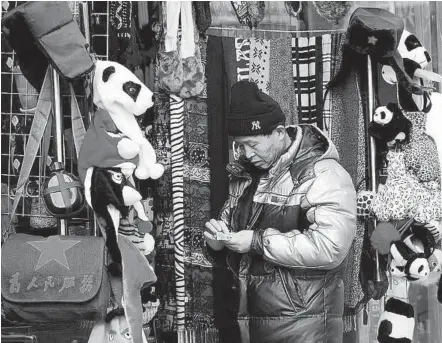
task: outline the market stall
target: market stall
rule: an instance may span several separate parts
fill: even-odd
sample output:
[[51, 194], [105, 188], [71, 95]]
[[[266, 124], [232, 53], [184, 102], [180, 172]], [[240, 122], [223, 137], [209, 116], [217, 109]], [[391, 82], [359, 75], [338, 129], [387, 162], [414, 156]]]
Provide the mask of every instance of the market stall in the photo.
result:
[[[237, 149], [225, 131], [233, 84], [244, 79], [255, 82], [259, 90], [276, 100], [287, 118], [286, 125], [310, 124], [321, 130], [335, 144], [342, 165], [348, 173], [358, 194], [356, 234], [345, 262], [343, 329], [345, 342], [367, 342], [398, 334], [412, 342], [441, 342], [442, 201], [441, 188], [442, 125], [440, 117], [442, 81], [441, 4], [432, 2], [388, 2], [372, 4], [368, 2], [146, 2], [114, 1], [3, 2], [2, 7], [2, 99], [1, 103], [2, 147], [1, 166], [2, 206], [2, 340], [18, 338], [22, 342], [105, 342], [117, 326], [116, 342], [124, 338], [137, 342], [225, 342], [222, 330], [231, 319], [220, 281], [228, 277], [223, 263], [209, 252], [204, 237], [205, 221], [218, 216], [229, 194], [227, 164], [237, 159]], [[405, 322], [409, 328], [403, 332], [396, 328]], [[411, 314], [406, 319], [398, 308]]]

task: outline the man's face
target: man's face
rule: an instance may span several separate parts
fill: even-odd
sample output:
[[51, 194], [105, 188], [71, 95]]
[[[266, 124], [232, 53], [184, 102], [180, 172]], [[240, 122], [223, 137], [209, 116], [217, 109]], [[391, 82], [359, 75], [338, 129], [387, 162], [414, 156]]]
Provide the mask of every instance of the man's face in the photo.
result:
[[246, 157], [250, 162], [260, 169], [267, 169], [271, 167], [274, 162], [278, 159], [280, 154], [282, 141], [281, 136], [281, 132], [279, 132], [275, 129], [270, 135], [248, 136], [240, 136], [234, 137], [235, 144], [237, 145], [242, 155]]

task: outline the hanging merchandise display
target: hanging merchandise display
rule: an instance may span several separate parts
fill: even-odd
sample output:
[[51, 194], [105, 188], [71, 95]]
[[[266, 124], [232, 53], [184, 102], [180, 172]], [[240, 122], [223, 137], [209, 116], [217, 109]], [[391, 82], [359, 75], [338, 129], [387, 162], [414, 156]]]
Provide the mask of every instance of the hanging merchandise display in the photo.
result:
[[21, 70], [28, 81], [39, 91], [42, 86], [45, 72], [49, 63], [64, 77], [70, 80], [82, 77], [91, 71], [93, 67], [93, 61], [86, 49], [86, 42], [73, 18], [72, 13], [67, 2], [44, 2], [30, 1], [8, 12], [2, 19], [2, 30], [18, 57]]
[[265, 13], [265, 1], [231, 1], [234, 10], [238, 20], [241, 25], [247, 25], [251, 29], [257, 28], [258, 24], [263, 20]]
[[195, 19], [196, 25], [200, 33], [204, 35], [211, 24], [211, 20], [210, 3], [209, 1], [192, 1], [193, 8], [195, 13]]
[[[20, 68], [27, 80], [40, 92], [21, 168], [11, 215], [14, 215], [28, 179], [38, 150], [45, 133], [50, 132], [50, 124], [52, 116], [56, 116], [56, 121], [61, 122], [61, 115], [58, 111], [59, 107], [52, 105], [52, 96], [58, 82], [58, 77], [57, 73], [52, 74], [52, 67], [68, 80], [80, 78], [92, 70], [94, 66], [91, 57], [86, 49], [86, 42], [73, 18], [67, 3], [57, 2], [28, 2], [13, 9], [4, 16], [2, 23], [2, 29], [10, 44], [16, 51], [19, 61]], [[78, 149], [84, 128], [82, 119], [78, 120], [79, 111], [77, 102], [71, 85], [71, 106], [77, 110], [71, 115], [73, 128], [78, 128], [79, 132], [75, 132], [74, 139]], [[48, 145], [44, 145], [42, 150], [43, 156], [47, 155]], [[54, 94], [57, 100], [60, 94]], [[32, 55], [32, 61], [28, 59]], [[46, 21], [45, 18], [52, 18]]]
[[[126, 176], [134, 174], [138, 179], [146, 179], [150, 177], [156, 179], [162, 175], [164, 168], [156, 162], [155, 152], [139, 127], [136, 117], [143, 115], [147, 109], [153, 106], [153, 93], [131, 72], [119, 63], [103, 61], [97, 61], [93, 81], [93, 87], [94, 103], [98, 108], [91, 127], [85, 137], [83, 143], [79, 161], [79, 178], [84, 181], [87, 169], [91, 167], [109, 168], [118, 167], [122, 168]], [[102, 149], [95, 149], [98, 145]]]
[[428, 223], [434, 221], [439, 221], [442, 217], [442, 210], [440, 204], [440, 189], [434, 188], [429, 188], [423, 184], [412, 174], [407, 170], [404, 159], [404, 152], [398, 151], [389, 151], [387, 155], [388, 166], [387, 171], [387, 179], [385, 183], [380, 185], [372, 201], [370, 209], [375, 215], [377, 219], [381, 221], [400, 220], [412, 217], [421, 223]]
[[411, 226], [411, 234], [405, 234], [402, 240], [395, 241], [391, 245], [390, 252], [392, 259], [390, 263], [390, 272], [395, 276], [404, 277], [410, 281], [415, 281], [427, 278], [430, 273], [429, 257], [433, 255], [436, 243], [432, 234], [426, 228], [415, 226]]
[[175, 284], [176, 290], [176, 322], [178, 334], [179, 335], [184, 333], [185, 315], [185, 284], [184, 245], [184, 175], [183, 171], [184, 153], [183, 139], [184, 125], [184, 100], [171, 94], [170, 99], [170, 124], [171, 156], [172, 185], [173, 199], [173, 223], [174, 227], [173, 231], [174, 251]]
[[298, 18], [297, 17], [301, 15], [300, 14], [302, 10], [302, 2], [300, 1], [285, 1], [284, 3], [287, 13], [292, 17]]
[[118, 248], [116, 236], [120, 222], [120, 217], [126, 218], [129, 213], [129, 206], [133, 206], [142, 222], [148, 221], [141, 201], [142, 195], [134, 188], [133, 175], [140, 179], [158, 178], [164, 173], [164, 167], [156, 162], [156, 155], [150, 143], [144, 136], [135, 118], [143, 113], [153, 105], [152, 93], [136, 76], [123, 66], [114, 62], [97, 61], [94, 76], [94, 102], [98, 109], [94, 116], [93, 121], [86, 134], [79, 155], [78, 171], [81, 181], [85, 184], [86, 200], [99, 217], [104, 219], [106, 243], [114, 263], [120, 264], [122, 258]]
[[131, 37], [132, 12], [132, 1], [111, 1], [109, 5], [109, 11], [110, 23], [117, 31], [117, 37], [122, 38], [129, 40]]
[[410, 143], [404, 148], [405, 156], [405, 166], [414, 173], [421, 182], [437, 181], [438, 187], [440, 190], [440, 168], [438, 155], [436, 146], [432, 138], [425, 133], [426, 127], [426, 113], [422, 112], [404, 112], [404, 114], [412, 123], [412, 127], [410, 135]]
[[59, 162], [53, 162], [50, 168], [51, 172], [52, 172], [44, 186], [43, 193], [46, 208], [52, 216], [60, 218], [74, 216], [80, 213], [84, 206], [83, 186], [76, 176], [70, 173], [64, 172], [63, 165]]
[[[50, 68], [48, 68], [40, 93], [34, 117], [30, 131], [30, 137], [27, 143], [24, 155], [22, 167], [20, 170], [19, 179], [17, 183], [16, 194], [11, 212], [15, 214], [19, 201], [24, 192], [24, 188], [29, 177], [33, 164], [42, 141], [47, 143], [42, 145], [43, 156], [41, 160], [41, 169], [44, 169], [49, 144], [49, 140], [51, 129], [53, 112], [52, 111], [52, 94], [51, 85]], [[76, 110], [71, 113], [72, 128], [76, 128], [74, 136], [75, 144], [78, 153], [78, 149], [85, 131], [78, 106], [72, 86], [71, 87], [71, 97], [72, 107]], [[76, 209], [78, 211], [82, 205], [80, 196], [76, 199], [80, 200]], [[63, 214], [67, 215], [70, 211], [67, 211]]]
[[333, 87], [342, 82], [348, 76], [354, 61], [363, 58], [368, 55], [376, 62], [390, 66], [394, 71], [399, 82], [409, 93], [419, 94], [423, 94], [421, 86], [413, 81], [405, 71], [402, 59], [397, 49], [404, 29], [404, 24], [401, 18], [383, 9], [371, 8], [358, 8], [351, 15], [347, 31], [347, 38], [343, 53], [343, 57], [339, 71], [329, 83], [327, 87]]
[[[160, 178], [164, 171], [164, 167], [156, 162], [156, 153], [139, 126], [136, 117], [145, 113], [147, 109], [153, 106], [153, 94], [133, 73], [119, 63], [104, 61], [97, 61], [93, 78], [94, 103], [97, 107], [93, 120], [84, 138], [78, 160], [79, 176], [84, 185], [86, 201], [95, 212], [112, 261], [108, 268], [111, 275], [121, 283], [120, 294], [114, 293], [118, 307], [124, 308], [124, 314], [134, 341], [142, 342], [141, 328], [143, 317], [141, 303], [145, 292], [150, 292], [146, 287], [156, 281], [156, 277], [145, 256], [153, 250], [153, 240], [149, 233], [144, 234], [144, 245], [138, 247], [126, 236], [132, 233], [120, 229], [120, 219], [127, 219], [131, 208], [136, 210], [141, 227], [148, 219], [141, 201], [143, 197], [135, 187], [134, 176], [140, 179]], [[99, 328], [103, 323], [97, 322]]]
[[345, 17], [348, 13], [352, 6], [351, 2], [347, 1], [312, 1], [313, 5], [318, 14], [322, 17], [331, 22], [338, 24], [339, 20]]
[[[158, 58], [158, 84], [159, 88], [170, 94], [174, 94], [183, 98], [187, 98], [201, 96], [204, 90], [204, 67], [201, 60], [201, 54], [198, 35], [195, 26], [191, 2], [187, 1], [180, 1], [178, 6], [173, 2], [166, 2], [163, 5], [163, 24], [165, 27], [165, 32], [164, 43], [160, 42], [160, 48]], [[181, 32], [179, 29], [179, 23], [181, 20]]]
[[57, 236], [44, 237], [21, 234], [16, 234], [8, 239], [2, 247], [2, 304], [6, 317], [12, 320], [22, 320], [32, 323], [52, 322], [56, 323], [73, 321], [82, 318], [86, 320], [100, 316], [107, 307], [110, 296], [110, 286], [105, 266], [106, 252], [102, 238], [75, 236], [71, 237]]
[[373, 117], [373, 121], [369, 123], [368, 133], [372, 136], [384, 147], [386, 146], [391, 147], [397, 144], [401, 145], [408, 142], [410, 138], [410, 132], [412, 123], [406, 117], [396, 103], [389, 102], [386, 106], [381, 106], [376, 109]]
[[[179, 1], [41, 2], [2, 2], [2, 274], [1, 281], [2, 319], [8, 326], [24, 325], [43, 342], [49, 340], [40, 336], [42, 326], [59, 341], [163, 343], [213, 343], [262, 340], [285, 333], [262, 328], [282, 324], [286, 315], [295, 321], [318, 295], [328, 300], [329, 281], [341, 280], [334, 290], [331, 327], [323, 332], [310, 325], [301, 336], [322, 335], [329, 340], [355, 341], [406, 342], [439, 341], [442, 293], [442, 94], [436, 91], [442, 83], [440, 72], [439, 42], [434, 37], [434, 14], [441, 10], [431, 2], [409, 5], [386, 3], [360, 8], [350, 1], [283, 1], [275, 3], [260, 1]], [[241, 156], [240, 140], [227, 134], [233, 84], [247, 82], [278, 102], [287, 124], [299, 130], [287, 138], [296, 143], [300, 133], [323, 133], [334, 145], [352, 192], [355, 187], [357, 196], [345, 217], [355, 237], [343, 246], [320, 250], [343, 271], [330, 271], [321, 265], [307, 267], [303, 258], [296, 270], [254, 255], [284, 246], [273, 236], [274, 247], [260, 241], [262, 229], [235, 236], [251, 238], [250, 249], [237, 254], [231, 241], [215, 252], [207, 235], [209, 218], [227, 221], [220, 213], [229, 195], [227, 165]], [[269, 226], [279, 235], [286, 229], [309, 241], [320, 214], [301, 209], [299, 223]], [[279, 320], [261, 327], [258, 319], [285, 293], [293, 303], [268, 315]], [[266, 281], [283, 288], [281, 292], [262, 294]], [[240, 232], [246, 226], [240, 212], [237, 223], [227, 229]], [[268, 228], [266, 216], [256, 218], [256, 227]], [[338, 262], [331, 256], [345, 248], [348, 253]], [[330, 209], [324, 194], [317, 211]], [[253, 123], [248, 130], [263, 130], [263, 123]], [[246, 207], [261, 207], [252, 196]], [[250, 93], [237, 100], [244, 106], [251, 97]], [[305, 155], [310, 156], [324, 147], [319, 145]], [[312, 199], [299, 195], [308, 208]], [[267, 173], [258, 176], [264, 183]], [[77, 330], [72, 336], [67, 327]]]

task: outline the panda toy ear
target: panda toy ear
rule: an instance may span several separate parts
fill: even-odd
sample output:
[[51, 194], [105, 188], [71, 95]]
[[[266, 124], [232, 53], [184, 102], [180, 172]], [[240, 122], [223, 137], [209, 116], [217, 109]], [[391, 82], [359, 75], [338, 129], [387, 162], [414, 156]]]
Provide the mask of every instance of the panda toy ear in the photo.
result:
[[401, 115], [402, 115], [402, 112], [399, 107], [398, 104], [393, 102], [389, 102], [386, 107], [393, 115], [393, 117], [398, 114]]
[[390, 250], [390, 254], [391, 254], [393, 259], [394, 259], [397, 266], [405, 266], [407, 263], [415, 254], [403, 241], [397, 241], [392, 244]]
[[115, 68], [114, 66], [110, 66], [106, 68], [105, 68], [103, 72], [102, 77], [103, 82], [107, 82], [112, 74], [115, 73]]

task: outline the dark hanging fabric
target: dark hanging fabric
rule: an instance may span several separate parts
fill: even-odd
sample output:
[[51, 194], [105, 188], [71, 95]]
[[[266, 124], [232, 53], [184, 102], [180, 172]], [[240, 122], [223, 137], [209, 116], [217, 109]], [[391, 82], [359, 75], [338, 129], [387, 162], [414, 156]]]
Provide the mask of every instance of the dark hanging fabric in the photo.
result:
[[[367, 82], [366, 71], [368, 66], [359, 59], [346, 80], [337, 86], [331, 88], [327, 98], [331, 103], [330, 112], [330, 117], [324, 121], [326, 128], [340, 155], [340, 161], [343, 166], [350, 174], [355, 185], [367, 177], [366, 143], [365, 112], [366, 104]], [[366, 301], [361, 280], [367, 281], [366, 277], [360, 278], [363, 267], [361, 261], [364, 244], [368, 243], [366, 239], [366, 226], [364, 222], [358, 221], [356, 229], [356, 235], [346, 261], [346, 271], [344, 281], [344, 302], [345, 306], [344, 317], [344, 332], [355, 331], [356, 315]], [[335, 75], [342, 59], [342, 48], [345, 41], [345, 34], [332, 35], [331, 46], [332, 62], [331, 67], [331, 78]], [[372, 272], [372, 259], [365, 253], [364, 264]]]
[[206, 69], [207, 87], [207, 103], [210, 156], [211, 190], [211, 217], [215, 219], [218, 215], [228, 194], [228, 190], [226, 186], [228, 182], [227, 172], [225, 171], [225, 167], [228, 163], [228, 150], [226, 126], [226, 115], [229, 111], [228, 100], [227, 74], [224, 60], [223, 39], [224, 38], [209, 36], [207, 46], [207, 65]]
[[118, 37], [123, 38], [130, 39], [131, 33], [131, 27], [132, 11], [133, 9], [131, 1], [111, 1], [109, 5], [109, 17], [110, 23], [117, 31]]
[[186, 314], [186, 331], [192, 330], [198, 334], [211, 334], [214, 326], [214, 310], [212, 286], [213, 276], [212, 265], [207, 259], [204, 252], [206, 246], [203, 234], [205, 222], [210, 219], [210, 185], [208, 121], [206, 99], [190, 98], [184, 101], [184, 213], [185, 227], [184, 231], [185, 269], [185, 280], [186, 292], [189, 296], [189, 300], [186, 304], [185, 310]]
[[198, 29], [201, 34], [205, 34], [207, 30], [210, 26], [212, 21], [210, 9], [210, 2], [208, 1], [192, 1], [193, 9], [194, 7], [195, 18], [196, 24]]
[[278, 102], [287, 119], [285, 124], [289, 125], [297, 123], [298, 119], [296, 107], [296, 102], [293, 95], [295, 91], [293, 79], [293, 73], [291, 49], [291, 38], [288, 37], [284, 38], [279, 38], [270, 40], [270, 72], [269, 72], [271, 88], [269, 92], [269, 95]]

